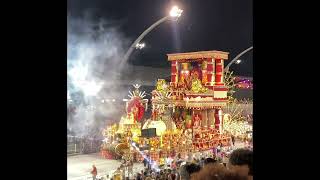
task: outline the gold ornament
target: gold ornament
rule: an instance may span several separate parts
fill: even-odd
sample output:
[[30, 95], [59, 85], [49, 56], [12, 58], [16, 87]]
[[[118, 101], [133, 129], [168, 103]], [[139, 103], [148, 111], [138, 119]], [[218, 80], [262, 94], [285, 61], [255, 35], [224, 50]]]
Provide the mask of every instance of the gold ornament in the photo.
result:
[[195, 92], [196, 93], [203, 93], [207, 91], [208, 89], [204, 87], [203, 86], [200, 80], [198, 79], [193, 79], [192, 82], [191, 91]]

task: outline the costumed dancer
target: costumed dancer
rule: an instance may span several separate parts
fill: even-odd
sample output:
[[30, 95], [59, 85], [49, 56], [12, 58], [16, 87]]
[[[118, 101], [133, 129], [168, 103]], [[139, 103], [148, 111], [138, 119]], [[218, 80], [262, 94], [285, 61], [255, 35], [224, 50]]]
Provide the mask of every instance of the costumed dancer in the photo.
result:
[[91, 172], [93, 180], [96, 180], [97, 173], [97, 169], [95, 165], [92, 165], [92, 169], [93, 168]]

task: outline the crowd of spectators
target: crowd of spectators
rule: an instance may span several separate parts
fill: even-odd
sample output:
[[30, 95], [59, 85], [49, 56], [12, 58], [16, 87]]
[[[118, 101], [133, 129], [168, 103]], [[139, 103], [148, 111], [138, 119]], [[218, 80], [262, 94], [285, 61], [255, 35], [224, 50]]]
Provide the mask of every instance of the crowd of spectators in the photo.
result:
[[[149, 166], [137, 173], [136, 173], [130, 178], [126, 177], [126, 179], [143, 180], [253, 180], [253, 172], [252, 168], [253, 162], [253, 154], [251, 150], [247, 149], [236, 149], [230, 154], [228, 158], [228, 162], [223, 162], [221, 158], [211, 157], [203, 157], [199, 159], [194, 158], [192, 161], [173, 160], [171, 165], [166, 165], [166, 167], [158, 168], [153, 168]], [[114, 177], [110, 179], [116, 180]]]

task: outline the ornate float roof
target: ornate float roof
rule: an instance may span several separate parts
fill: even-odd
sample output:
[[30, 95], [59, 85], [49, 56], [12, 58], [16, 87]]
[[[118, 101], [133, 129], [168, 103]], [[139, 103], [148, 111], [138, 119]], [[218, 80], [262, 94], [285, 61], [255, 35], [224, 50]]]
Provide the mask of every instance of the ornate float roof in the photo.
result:
[[227, 105], [228, 101], [227, 99], [218, 100], [202, 101], [195, 100], [191, 99], [187, 101], [185, 100], [157, 100], [153, 99], [152, 102], [155, 105], [162, 105], [172, 107], [172, 106], [189, 108], [190, 109], [211, 109], [221, 107], [223, 107]]
[[168, 58], [168, 61], [179, 60], [193, 59], [210, 58], [220, 59], [224, 60], [228, 59], [228, 52], [218, 51], [213, 50], [211, 51], [203, 51], [193, 52], [181, 53], [167, 54]]

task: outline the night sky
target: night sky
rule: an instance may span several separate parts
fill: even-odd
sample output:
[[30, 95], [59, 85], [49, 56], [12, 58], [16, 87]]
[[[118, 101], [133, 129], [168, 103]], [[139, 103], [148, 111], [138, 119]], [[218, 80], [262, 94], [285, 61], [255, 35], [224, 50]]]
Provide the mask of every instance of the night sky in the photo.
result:
[[[95, 19], [105, 19], [111, 22], [112, 26], [116, 26], [132, 43], [146, 28], [168, 14], [172, 5], [178, 5], [178, 7], [184, 10], [182, 15], [177, 22], [168, 21], [160, 25], [149, 33], [143, 40], [146, 44], [146, 48], [139, 50], [135, 50], [129, 59], [129, 63], [134, 65], [158, 67], [170, 67], [165, 54], [170, 53], [211, 50], [217, 50], [229, 52], [229, 59], [226, 64], [239, 53], [244, 50], [253, 45], [252, 33], [253, 29], [252, 0], [182, 0], [178, 1], [162, 0], [68, 0], [68, 15], [72, 17], [83, 17], [87, 13], [91, 13]], [[252, 50], [240, 58], [243, 62], [239, 65], [233, 64], [230, 70], [234, 70], [236, 75], [248, 76], [252, 76]]]

